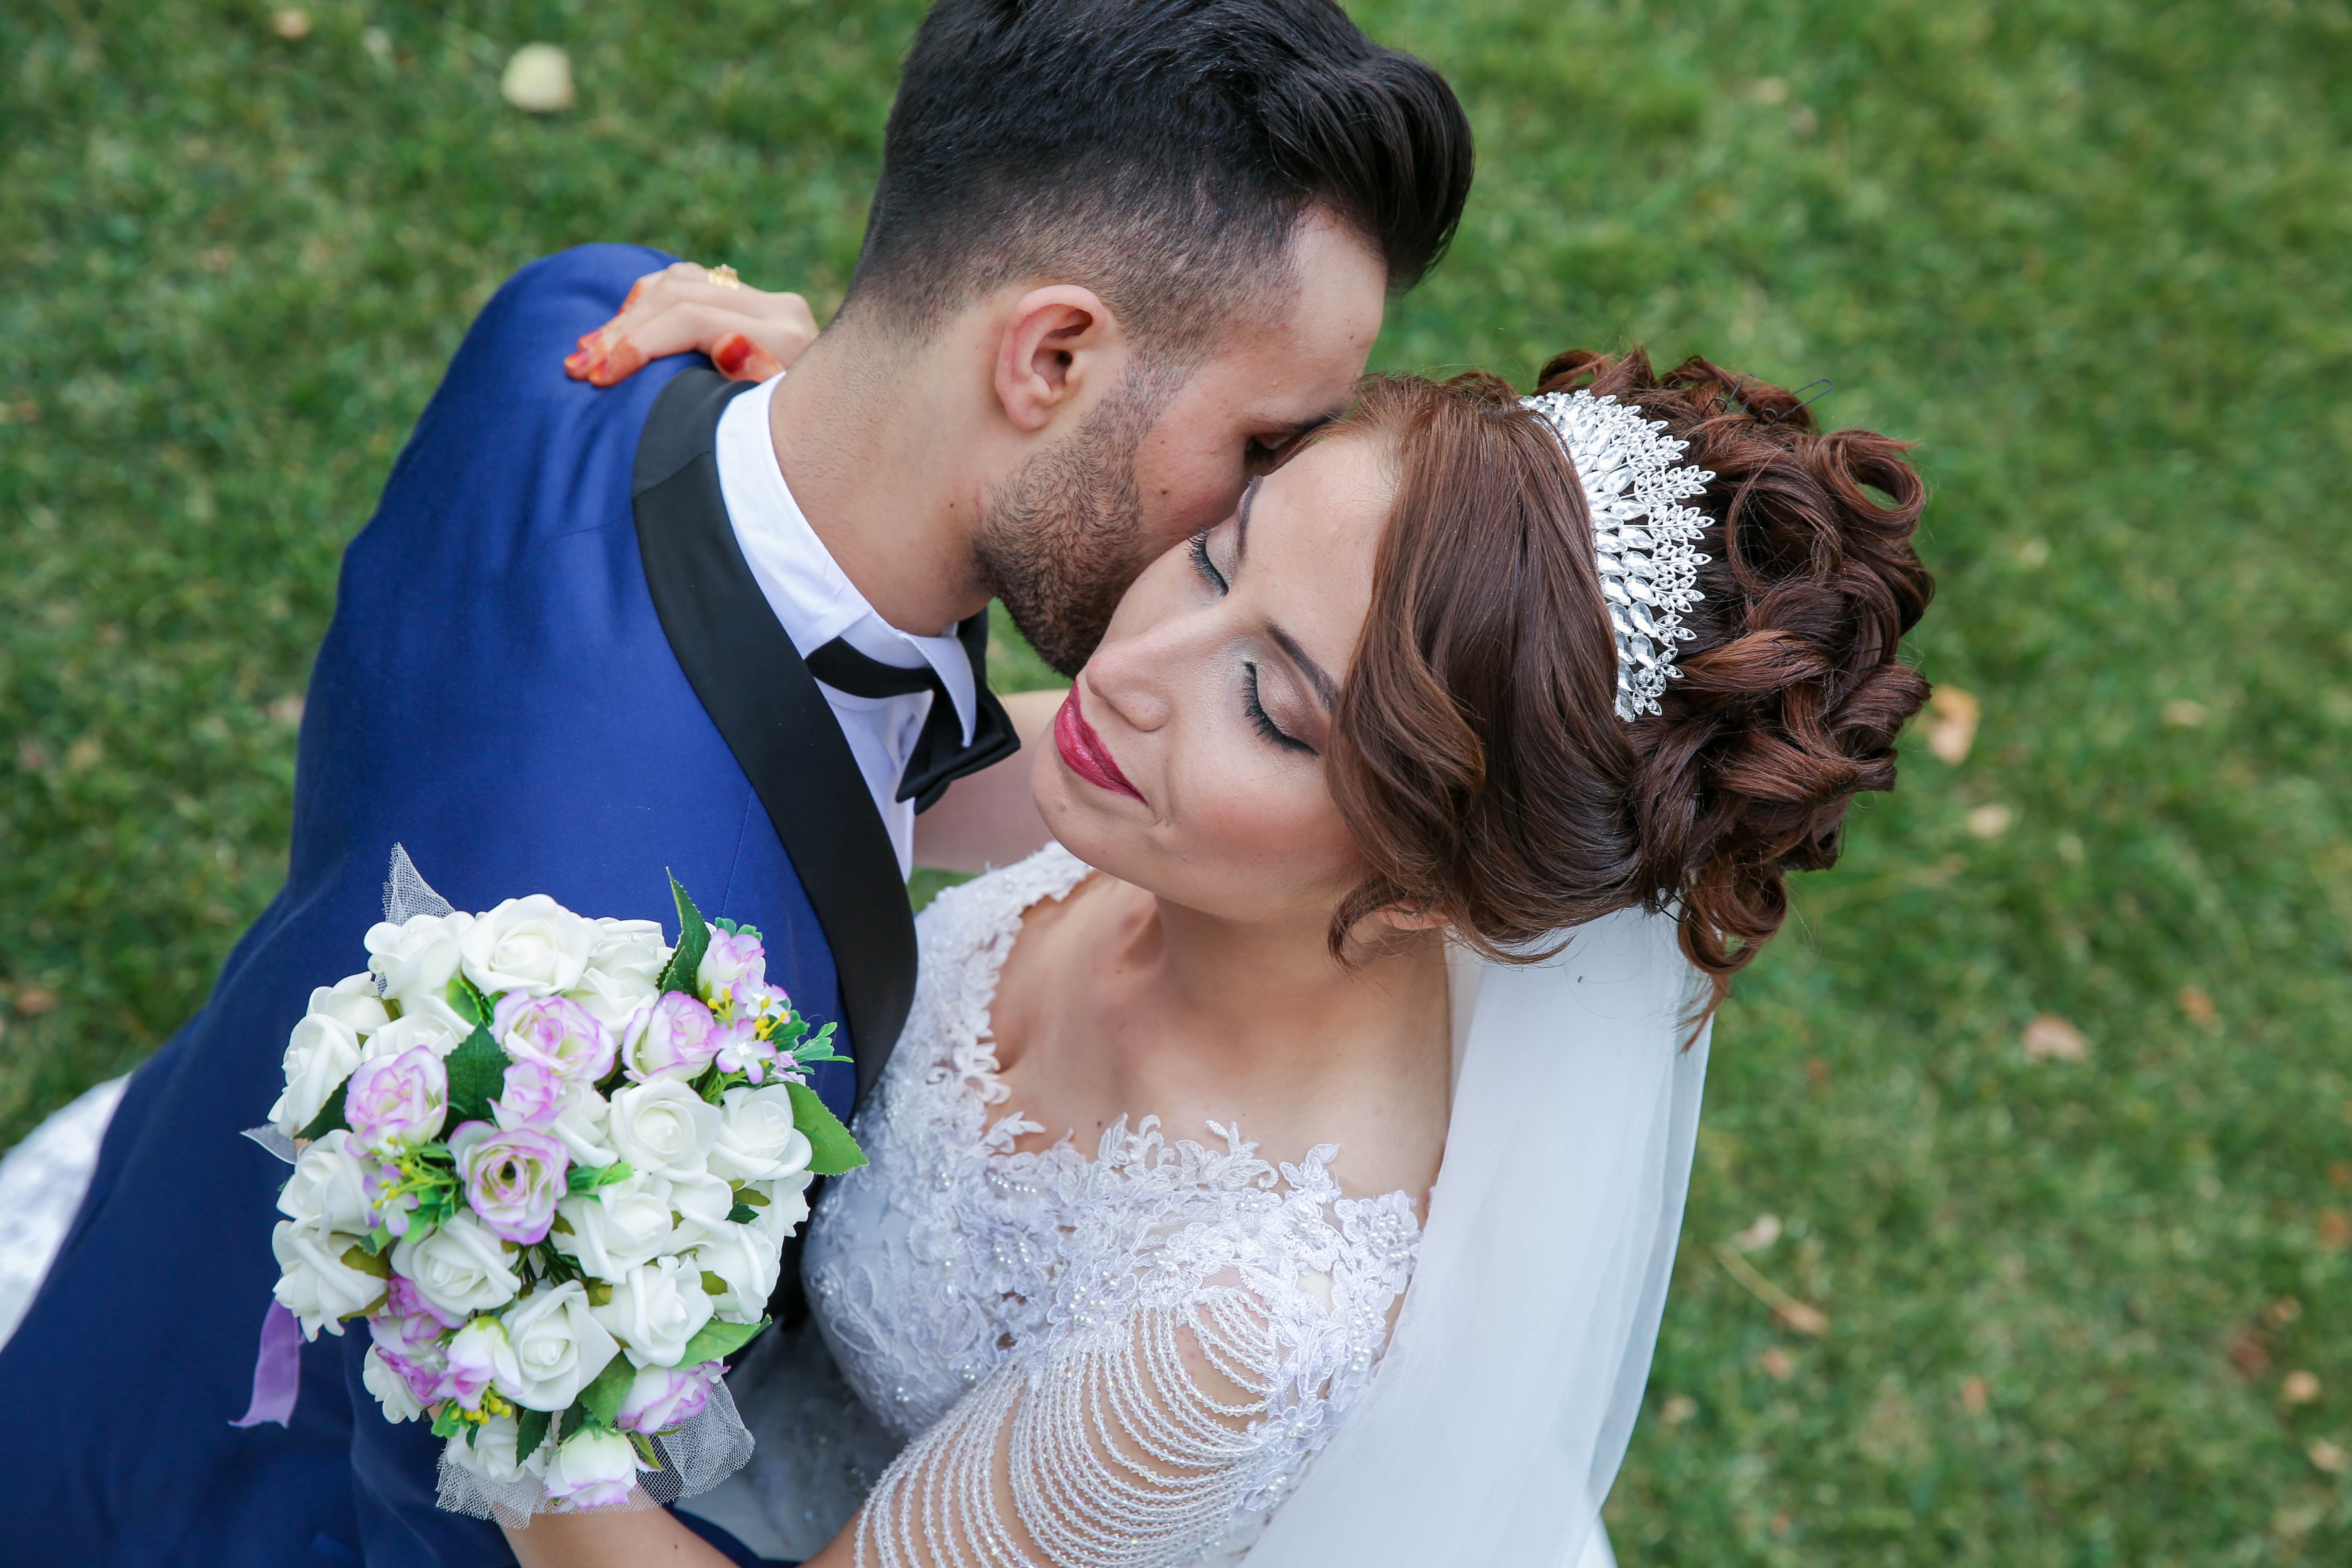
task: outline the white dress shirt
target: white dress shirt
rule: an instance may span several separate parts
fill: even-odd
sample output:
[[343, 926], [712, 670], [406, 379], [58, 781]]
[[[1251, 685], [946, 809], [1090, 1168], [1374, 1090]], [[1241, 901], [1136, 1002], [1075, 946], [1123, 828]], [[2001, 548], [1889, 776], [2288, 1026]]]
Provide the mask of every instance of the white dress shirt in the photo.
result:
[[[775, 456], [769, 423], [770, 404], [782, 374], [731, 400], [716, 428], [715, 458], [722, 496], [740, 547], [759, 586], [797, 651], [803, 657], [837, 637], [880, 663], [912, 670], [929, 664], [956, 704], [963, 742], [971, 742], [977, 716], [977, 697], [971, 662], [951, 625], [940, 636], [915, 636], [887, 624], [838, 566], [790, 492]], [[931, 692], [875, 699], [859, 697], [819, 682], [882, 818], [904, 875], [911, 873], [914, 805], [894, 798], [933, 700]]]

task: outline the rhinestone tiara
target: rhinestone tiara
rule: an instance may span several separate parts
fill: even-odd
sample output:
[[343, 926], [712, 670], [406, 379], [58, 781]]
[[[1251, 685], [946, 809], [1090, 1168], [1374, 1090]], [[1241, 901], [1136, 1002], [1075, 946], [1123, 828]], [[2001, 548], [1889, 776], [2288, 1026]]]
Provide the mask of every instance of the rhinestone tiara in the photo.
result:
[[1554, 429], [1569, 453], [1591, 515], [1598, 567], [1618, 650], [1615, 713], [1625, 721], [1658, 711], [1666, 683], [1683, 673], [1675, 667], [1676, 645], [1697, 635], [1681, 625], [1682, 613], [1700, 603], [1696, 569], [1711, 558], [1691, 548], [1711, 521], [1703, 511], [1678, 503], [1703, 491], [1715, 474], [1675, 462], [1688, 443], [1660, 435], [1665, 422], [1643, 420], [1640, 408], [1579, 390], [1521, 399]]

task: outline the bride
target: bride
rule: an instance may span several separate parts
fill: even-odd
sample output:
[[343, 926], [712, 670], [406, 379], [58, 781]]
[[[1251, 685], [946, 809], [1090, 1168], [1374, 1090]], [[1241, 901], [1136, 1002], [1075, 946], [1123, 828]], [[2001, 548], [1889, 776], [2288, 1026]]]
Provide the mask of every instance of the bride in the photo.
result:
[[[1695, 359], [1658, 375], [1642, 353], [1556, 358], [1529, 400], [1490, 375], [1373, 378], [1353, 411], [1250, 489], [1234, 513], [1145, 571], [1035, 749], [1033, 795], [1053, 843], [939, 898], [920, 918], [921, 990], [859, 1135], [872, 1163], [836, 1183], [813, 1221], [803, 1272], [822, 1342], [773, 1334], [730, 1379], [761, 1447], [738, 1481], [785, 1542], [814, 1524], [821, 1568], [1116, 1564], [1572, 1562], [1590, 1538], [1640, 1403], [1688, 1170], [1707, 1016], [1785, 913], [1784, 873], [1833, 863], [1852, 796], [1894, 784], [1895, 735], [1927, 692], [1896, 652], [1932, 589], [1909, 543], [1925, 492], [1895, 441], [1864, 431], [1818, 432], [1791, 395]], [[545, 1516], [509, 1537], [525, 1568], [722, 1560], [667, 1512]], [[872, 1440], [806, 1420], [836, 1363]]]

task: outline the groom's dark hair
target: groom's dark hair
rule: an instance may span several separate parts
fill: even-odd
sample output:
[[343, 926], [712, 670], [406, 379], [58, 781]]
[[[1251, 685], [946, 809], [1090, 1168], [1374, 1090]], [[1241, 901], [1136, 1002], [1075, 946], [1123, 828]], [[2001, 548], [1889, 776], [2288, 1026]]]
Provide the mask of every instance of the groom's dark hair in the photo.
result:
[[1452, 90], [1426, 63], [1373, 43], [1329, 0], [939, 0], [915, 36], [887, 128], [883, 164], [847, 307], [873, 310], [889, 330], [923, 338], [976, 296], [1028, 277], [1053, 278], [1093, 287], [1140, 342], [1181, 353], [1287, 280], [1292, 235], [1310, 207], [1328, 209], [1382, 256], [1391, 289], [1410, 288], [1442, 255], [1458, 221], [1473, 173], [1470, 128]]

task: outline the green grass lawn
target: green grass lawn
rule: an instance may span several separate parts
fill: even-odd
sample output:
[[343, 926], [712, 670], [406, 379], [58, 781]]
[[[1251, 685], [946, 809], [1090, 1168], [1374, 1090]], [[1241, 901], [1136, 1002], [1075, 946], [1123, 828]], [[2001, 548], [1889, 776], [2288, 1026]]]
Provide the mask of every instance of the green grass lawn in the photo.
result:
[[[2341, 0], [1381, 0], [1358, 15], [1450, 75], [1481, 137], [1480, 179], [1453, 258], [1393, 314], [1379, 363], [1490, 366], [1524, 378], [1554, 349], [1641, 340], [1790, 383], [1835, 378], [1821, 414], [1914, 437], [1937, 493], [1924, 545], [1943, 588], [1918, 644], [1926, 673], [1981, 700], [1982, 722], [1962, 763], [1907, 747], [1902, 792], [1856, 812], [1846, 865], [1802, 887], [1798, 918], [1723, 1014], [1688, 1225], [1646, 1414], [1610, 1516], [1630, 1564], [2205, 1565], [2352, 1562], [2352, 1015], [2347, 503], [2352, 491], [2352, 13]], [[852, 260], [910, 3], [717, 0], [696, 7], [327, 0], [289, 40], [261, 4], [19, 0], [0, 11], [0, 1145], [93, 1080], [131, 1068], [202, 1000], [215, 966], [283, 875], [295, 719], [338, 563], [471, 312], [521, 262], [586, 239], [640, 239], [835, 301]], [[572, 51], [579, 108], [534, 120], [500, 102], [501, 62], [533, 37]], [[2088, 1050], [2035, 1058], [2022, 1033], [2042, 1014], [2071, 1022]], [[1789, 1329], [1757, 1291], [1810, 1305], [1827, 1331]]]

